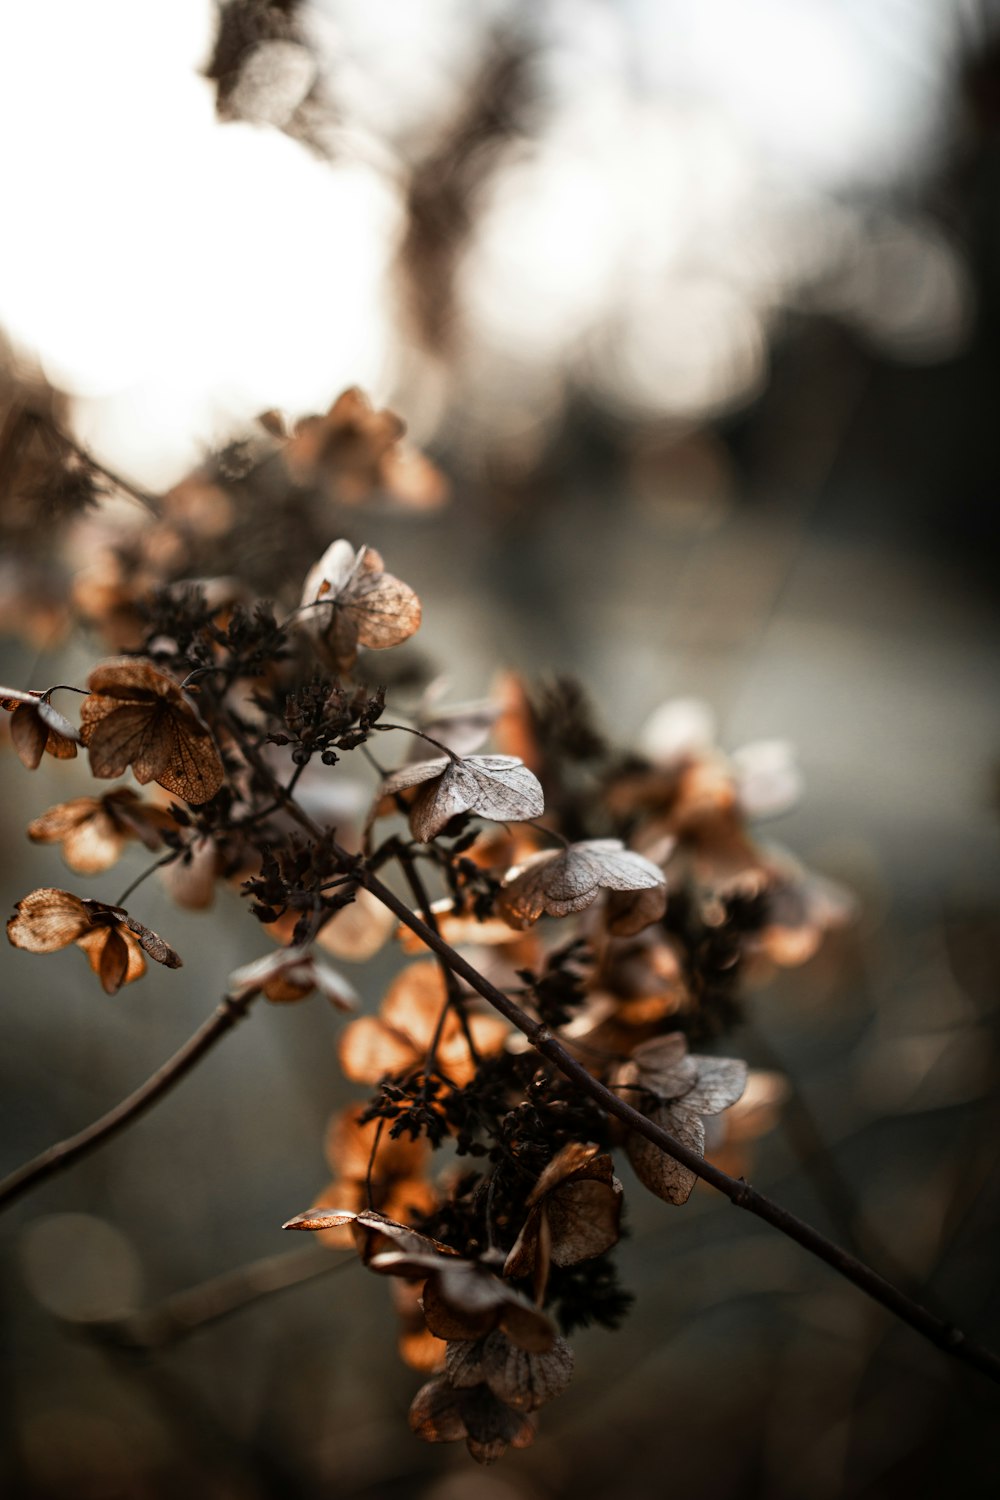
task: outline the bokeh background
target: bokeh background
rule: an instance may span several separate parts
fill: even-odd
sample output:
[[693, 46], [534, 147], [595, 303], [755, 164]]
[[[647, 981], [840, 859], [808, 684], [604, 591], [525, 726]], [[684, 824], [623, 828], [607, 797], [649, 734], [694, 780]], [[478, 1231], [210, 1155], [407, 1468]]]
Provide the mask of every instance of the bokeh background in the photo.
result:
[[[421, 650], [447, 668], [455, 697], [481, 695], [498, 666], [580, 677], [610, 732], [627, 744], [664, 699], [696, 695], [715, 710], [724, 746], [775, 736], [797, 745], [806, 792], [773, 836], [857, 896], [858, 920], [813, 960], [759, 989], [730, 1050], [795, 1082], [783, 1123], [756, 1148], [753, 1179], [987, 1341], [1000, 1342], [995, 1268], [1000, 1227], [1000, 910], [996, 423], [1000, 362], [1000, 6], [968, 0], [405, 0], [317, 0], [310, 4], [35, 0], [0, 19], [0, 313], [7, 381], [43, 380], [62, 393], [76, 439], [139, 486], [162, 490], [267, 408], [318, 412], [351, 383], [398, 411], [452, 480], [451, 504], [425, 515], [372, 512], [365, 535], [425, 600]], [[459, 1447], [427, 1449], [408, 1434], [404, 1415], [419, 1379], [395, 1361], [393, 1316], [383, 1286], [350, 1264], [149, 1350], [114, 1348], [98, 1326], [286, 1248], [277, 1227], [323, 1185], [322, 1126], [345, 1092], [336, 1075], [334, 1018], [316, 1005], [261, 1011], [137, 1128], [15, 1208], [0, 1226], [3, 1492], [26, 1497], [405, 1497], [498, 1500], [683, 1493], [692, 1500], [983, 1495], [998, 1478], [997, 1392], [902, 1329], [795, 1247], [706, 1194], [672, 1211], [627, 1182], [631, 1236], [618, 1252], [637, 1305], [623, 1331], [578, 1334], [575, 1384], [545, 1412], [536, 1446], [480, 1473]], [[81, 1126], [144, 1078], [207, 1015], [231, 968], [253, 956], [235, 895], [201, 918], [180, 914], [152, 881], [140, 915], [184, 951], [192, 984], [158, 972], [111, 1003], [81, 986], [78, 955], [7, 957], [0, 1023], [4, 1167]], [[83, 770], [49, 763], [29, 781], [9, 753], [1, 764], [5, 896], [64, 879], [58, 856], [23, 839], [25, 818], [88, 788]], [[19, 639], [8, 613], [2, 680], [19, 685], [86, 673], [94, 643]], [[393, 956], [351, 975], [374, 1004]], [[96, 880], [92, 894], [113, 901], [121, 871]]]

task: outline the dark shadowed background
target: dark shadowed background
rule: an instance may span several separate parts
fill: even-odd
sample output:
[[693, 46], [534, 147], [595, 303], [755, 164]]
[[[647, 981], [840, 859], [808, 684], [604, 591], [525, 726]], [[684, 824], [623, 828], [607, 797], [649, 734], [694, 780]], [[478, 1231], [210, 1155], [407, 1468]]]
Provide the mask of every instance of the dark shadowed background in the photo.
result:
[[[479, 696], [498, 667], [579, 676], [610, 733], [627, 743], [666, 698], [707, 699], [727, 749], [768, 736], [797, 745], [806, 793], [773, 837], [857, 895], [858, 920], [811, 962], [760, 988], [729, 1050], [793, 1077], [798, 1101], [756, 1149], [752, 1179], [987, 1342], [1000, 1343], [996, 1272], [1000, 1210], [1000, 730], [996, 440], [1000, 352], [1000, 14], [973, 1], [592, 0], [257, 3], [145, 5], [39, 1], [0, 22], [0, 313], [11, 380], [42, 377], [67, 397], [74, 432], [101, 460], [143, 486], [163, 488], [264, 409], [319, 410], [351, 383], [399, 411], [453, 481], [451, 504], [422, 516], [379, 511], [352, 522], [424, 599], [420, 652], [446, 666], [455, 698]], [[630, 1236], [618, 1253], [637, 1304], [622, 1331], [578, 1334], [571, 1391], [544, 1412], [536, 1446], [483, 1473], [457, 1447], [426, 1448], [407, 1432], [406, 1411], [420, 1378], [398, 1364], [386, 1288], [353, 1263], [149, 1352], [105, 1347], [94, 1325], [288, 1247], [278, 1228], [324, 1185], [321, 1134], [330, 1111], [350, 1096], [335, 1066], [336, 1017], [316, 1005], [263, 1009], [137, 1128], [22, 1203], [2, 1221], [1, 1473], [17, 1497], [424, 1497], [428, 1500], [554, 1500], [558, 1496], [893, 1500], [989, 1494], [1000, 1475], [997, 1389], [930, 1348], [794, 1246], [705, 1191], [672, 1210], [626, 1179]], [[233, 967], [258, 955], [234, 893], [207, 915], [185, 915], [150, 881], [140, 915], [184, 951], [191, 983], [158, 971], [112, 1001], [81, 985], [80, 956], [6, 956], [0, 1020], [4, 1169], [90, 1120], [146, 1076], [209, 1012]], [[32, 779], [5, 753], [1, 815], [7, 900], [65, 878], [57, 853], [24, 840], [25, 818], [88, 788], [85, 770], [46, 762]], [[3, 682], [82, 678], [95, 654], [88, 642], [20, 637], [6, 607]], [[397, 959], [390, 952], [351, 977], [372, 1006]], [[91, 890], [109, 902], [144, 862], [136, 853]]]

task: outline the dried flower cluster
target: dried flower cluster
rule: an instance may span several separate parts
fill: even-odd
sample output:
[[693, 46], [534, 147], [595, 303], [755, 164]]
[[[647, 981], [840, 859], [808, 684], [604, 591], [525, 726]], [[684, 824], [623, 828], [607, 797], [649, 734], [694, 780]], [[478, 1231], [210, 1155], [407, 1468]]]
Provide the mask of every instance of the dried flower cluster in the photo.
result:
[[[613, 1328], [630, 1302], [614, 1274], [624, 1197], [617, 1164], [627, 1158], [639, 1183], [671, 1205], [687, 1200], [695, 1173], [619, 1121], [488, 1007], [449, 961], [406, 928], [399, 936], [408, 957], [377, 1007], [319, 955], [365, 958], [391, 940], [398, 921], [378, 895], [377, 875], [431, 933], [453, 944], [535, 1025], [556, 1036], [587, 1072], [695, 1152], [734, 1152], [773, 1120], [782, 1084], [708, 1050], [740, 1015], [746, 971], [805, 960], [848, 909], [837, 893], [750, 837], [748, 819], [796, 794], [793, 766], [774, 745], [725, 758], [689, 704], [658, 713], [633, 754], [609, 747], [577, 686], [562, 681], [534, 690], [507, 676], [482, 703], [451, 708], [398, 690], [387, 722], [383, 654], [418, 630], [422, 604], [372, 548], [340, 536], [337, 506], [355, 507], [374, 491], [424, 505], [442, 497], [429, 462], [398, 447], [402, 425], [352, 391], [290, 433], [271, 415], [260, 434], [120, 524], [123, 501], [62, 435], [49, 456], [63, 479], [89, 473], [56, 566], [82, 545], [92, 562], [64, 591], [113, 652], [89, 671], [76, 727], [49, 702], [57, 689], [0, 688], [24, 766], [85, 751], [93, 778], [128, 780], [36, 812], [27, 832], [35, 842], [60, 844], [66, 864], [82, 876], [107, 870], [138, 841], [181, 906], [204, 909], [221, 881], [242, 891], [251, 921], [247, 964], [230, 977], [230, 1000], [287, 1003], [320, 991], [341, 1011], [360, 1010], [339, 1034], [341, 1070], [368, 1093], [331, 1122], [325, 1146], [333, 1181], [286, 1227], [319, 1231], [334, 1245], [353, 1244], [367, 1268], [393, 1286], [403, 1358], [429, 1378], [412, 1402], [411, 1427], [429, 1442], [463, 1440], [483, 1463], [532, 1441], [538, 1409], [566, 1388], [574, 1360], [565, 1336], [591, 1321]], [[146, 957], [174, 969], [179, 956], [123, 907], [49, 887], [25, 894], [7, 928], [11, 944], [33, 954], [79, 945], [109, 995], [142, 976]], [[248, 527], [258, 527], [247, 577], [231, 575]], [[29, 429], [58, 431], [53, 413], [32, 410]], [[279, 580], [292, 574], [302, 590], [282, 599]], [[434, 1172], [435, 1151], [447, 1143], [447, 1168]]]

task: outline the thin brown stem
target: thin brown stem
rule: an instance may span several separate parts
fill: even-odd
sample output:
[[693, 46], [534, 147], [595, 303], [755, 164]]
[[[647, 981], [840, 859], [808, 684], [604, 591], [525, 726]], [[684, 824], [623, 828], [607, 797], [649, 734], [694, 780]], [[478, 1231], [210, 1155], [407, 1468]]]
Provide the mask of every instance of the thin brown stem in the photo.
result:
[[[450, 966], [438, 954], [437, 959], [446, 988], [447, 1006], [454, 1010], [462, 1029], [464, 1038], [473, 1064], [478, 1067], [480, 1059], [470, 1027], [463, 996], [456, 975]], [[397, 858], [427, 925], [440, 936], [440, 930], [426, 889], [411, 850], [401, 845], [397, 853]], [[428, 1072], [436, 1062], [436, 1047], [444, 1021], [444, 1010], [437, 1025], [432, 1051], [428, 1052]]]
[[215, 1045], [225, 1035], [243, 1018], [257, 990], [237, 999], [226, 997], [209, 1018], [179, 1050], [137, 1089], [104, 1115], [76, 1134], [53, 1145], [0, 1181], [0, 1210], [36, 1186], [101, 1146], [136, 1120], [178, 1084]]
[[378, 731], [396, 731], [408, 733], [425, 741], [433, 746], [454, 763], [459, 762], [461, 758], [447, 746], [438, 740], [420, 730], [413, 727], [399, 724], [378, 722], [373, 727]]
[[113, 486], [137, 501], [154, 516], [159, 516], [161, 508], [161, 501], [160, 497], [129, 480], [105, 464], [95, 459], [92, 453], [74, 439], [63, 434], [67, 442], [88, 467], [108, 480]]
[[365, 1178], [366, 1202], [369, 1210], [374, 1209], [373, 1184], [373, 1178], [375, 1162], [381, 1140], [385, 1122], [384, 1116], [378, 1120], [377, 1128], [368, 1160]]
[[91, 1325], [88, 1331], [103, 1343], [130, 1350], [145, 1351], [169, 1346], [264, 1299], [357, 1264], [353, 1255], [343, 1259], [335, 1258], [329, 1250], [311, 1246], [306, 1250], [268, 1256], [217, 1276], [170, 1296], [161, 1303], [121, 1319]]
[[141, 872], [125, 889], [114, 904], [121, 908], [129, 896], [156, 871], [176, 861], [182, 855], [180, 850], [172, 850]]

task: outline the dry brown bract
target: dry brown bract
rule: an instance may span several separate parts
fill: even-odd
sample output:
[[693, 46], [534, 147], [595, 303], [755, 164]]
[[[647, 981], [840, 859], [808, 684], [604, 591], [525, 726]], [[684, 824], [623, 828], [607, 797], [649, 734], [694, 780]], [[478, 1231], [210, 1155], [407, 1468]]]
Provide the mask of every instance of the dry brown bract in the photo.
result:
[[21, 761], [29, 769], [37, 769], [44, 752], [62, 760], [76, 757], [80, 735], [73, 725], [39, 693], [1, 687], [0, 692], [0, 707], [12, 714], [10, 729], [12, 742]]
[[[741, 1060], [688, 1055], [686, 1037], [677, 1032], [640, 1044], [629, 1061], [616, 1067], [610, 1083], [627, 1101], [693, 1151], [703, 1154], [705, 1141], [704, 1116], [718, 1115], [741, 1098], [747, 1083], [747, 1065]], [[626, 1141], [627, 1154], [639, 1180], [662, 1200], [679, 1205], [686, 1202], [697, 1180], [693, 1172], [644, 1137], [630, 1131]]]
[[656, 897], [641, 910], [642, 918], [648, 923], [662, 916], [666, 903], [666, 886], [662, 872], [652, 861], [630, 851], [618, 839], [599, 839], [576, 843], [565, 849], [541, 851], [507, 873], [498, 903], [499, 912], [514, 926], [525, 929], [544, 915], [563, 916], [583, 910], [593, 903], [602, 889], [617, 892], [655, 891]]
[[85, 874], [98, 873], [108, 869], [116, 863], [130, 840], [140, 840], [148, 850], [154, 851], [162, 846], [161, 831], [178, 827], [166, 809], [144, 802], [129, 787], [121, 787], [97, 797], [80, 797], [52, 807], [29, 824], [27, 831], [29, 838], [38, 843], [62, 843], [63, 858], [72, 869]]
[[532, 772], [519, 760], [510, 756], [488, 755], [463, 758], [445, 756], [402, 767], [388, 776], [383, 784], [383, 795], [393, 795], [416, 786], [420, 789], [409, 809], [409, 824], [414, 837], [424, 842], [430, 841], [457, 815], [468, 812], [500, 822], [518, 822], [536, 818], [545, 810], [542, 787]]
[[166, 967], [178, 968], [182, 961], [163, 939], [128, 915], [124, 909], [52, 888], [42, 888], [34, 891], [17, 903], [16, 915], [7, 922], [7, 935], [13, 946], [35, 953], [54, 952], [74, 943], [84, 950], [106, 993], [113, 994], [124, 984], [139, 978], [147, 970], [143, 952]]
[[[374, 489], [383, 489], [405, 504], [421, 509], [441, 504], [447, 497], [448, 487], [442, 475], [419, 450], [401, 441], [406, 430], [403, 421], [389, 410], [376, 411], [361, 390], [352, 387], [340, 395], [325, 415], [305, 418], [297, 423], [293, 437], [286, 444], [283, 456], [290, 473], [297, 483], [321, 483], [334, 500], [355, 504], [366, 500]], [[276, 431], [274, 422], [264, 422], [270, 432]]]
[[103, 779], [121, 775], [129, 765], [141, 785], [153, 781], [192, 804], [205, 803], [220, 789], [225, 771], [208, 727], [202, 721], [177, 683], [140, 658], [121, 657], [109, 660], [93, 670], [88, 679], [89, 694], [81, 708], [81, 736], [88, 749], [92, 774]]
[[[367, 1209], [358, 1211], [338, 1208], [314, 1207], [284, 1223], [283, 1230], [324, 1231], [349, 1225], [359, 1255], [365, 1265], [371, 1265], [377, 1256], [381, 1261], [391, 1254], [401, 1257], [431, 1257], [431, 1263], [437, 1265], [436, 1255], [443, 1259], [455, 1253], [446, 1246], [375, 1210]], [[373, 1268], [392, 1275], [393, 1265], [378, 1265]]]
[[[390, 1221], [406, 1224], [416, 1215], [427, 1216], [437, 1207], [437, 1197], [425, 1174], [432, 1150], [426, 1138], [393, 1138], [377, 1118], [362, 1123], [363, 1106], [353, 1104], [332, 1119], [325, 1138], [325, 1153], [335, 1178], [316, 1201], [316, 1208], [359, 1214], [371, 1209]], [[320, 1232], [323, 1242], [337, 1248], [350, 1248], [357, 1234], [353, 1220], [333, 1225]], [[381, 1248], [391, 1248], [386, 1241]]]
[[532, 1420], [498, 1400], [487, 1384], [481, 1383], [468, 1388], [457, 1388], [445, 1377], [439, 1377], [423, 1386], [412, 1402], [409, 1413], [409, 1427], [418, 1436], [429, 1442], [447, 1442], [465, 1439], [469, 1453], [477, 1462], [487, 1465], [499, 1460], [508, 1445], [523, 1449], [533, 1443], [535, 1432]]
[[509, 1406], [521, 1411], [534, 1411], [564, 1392], [571, 1380], [574, 1361], [572, 1349], [565, 1339], [557, 1334], [550, 1349], [536, 1354], [520, 1348], [498, 1329], [480, 1341], [450, 1341], [447, 1346], [446, 1358], [447, 1378], [455, 1388], [470, 1388], [481, 1383], [486, 1384], [497, 1398]]
[[541, 1291], [547, 1282], [549, 1262], [564, 1267], [603, 1254], [619, 1240], [623, 1187], [613, 1174], [611, 1156], [599, 1154], [596, 1145], [570, 1142], [547, 1164], [526, 1201], [530, 1212], [504, 1266], [504, 1276], [520, 1278], [535, 1273], [536, 1288]]
[[412, 1280], [426, 1279], [422, 1301], [426, 1325], [437, 1337], [449, 1340], [476, 1340], [500, 1328], [516, 1346], [534, 1354], [550, 1351], [557, 1336], [555, 1326], [543, 1311], [492, 1272], [487, 1264], [446, 1253], [411, 1252], [404, 1247], [373, 1256], [370, 1263], [372, 1270]]
[[[426, 1067], [433, 1043], [433, 1062], [457, 1087], [465, 1087], [475, 1075], [476, 1065], [459, 1015], [448, 1005], [448, 993], [438, 964], [422, 959], [405, 967], [392, 982], [381, 1004], [379, 1017], [362, 1017], [345, 1028], [339, 1044], [339, 1060], [345, 1076], [355, 1083], [376, 1084], [385, 1076]], [[466, 1017], [476, 1054], [487, 1058], [501, 1052], [510, 1029], [498, 1016], [472, 1012]]]
[[349, 672], [356, 662], [359, 645], [375, 650], [392, 647], [411, 637], [420, 625], [422, 607], [416, 593], [405, 583], [385, 571], [380, 553], [366, 546], [356, 551], [346, 539], [333, 542], [306, 577], [302, 598], [302, 623], [313, 637], [321, 653], [338, 672]]

